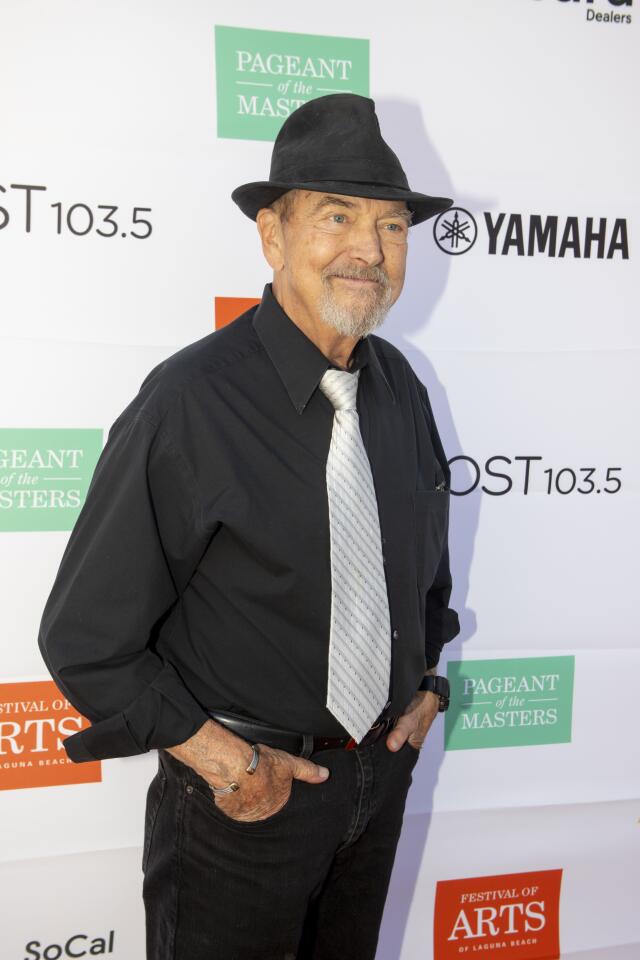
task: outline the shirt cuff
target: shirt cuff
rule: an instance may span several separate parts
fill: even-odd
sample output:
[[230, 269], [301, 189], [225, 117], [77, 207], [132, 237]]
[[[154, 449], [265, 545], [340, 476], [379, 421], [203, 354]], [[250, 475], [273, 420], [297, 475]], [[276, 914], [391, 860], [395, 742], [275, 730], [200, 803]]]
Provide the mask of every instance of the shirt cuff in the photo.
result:
[[97, 722], [61, 742], [72, 762], [84, 762], [143, 754], [152, 749], [175, 746], [189, 739], [210, 717], [185, 687], [172, 664], [166, 663], [152, 682], [125, 710]]
[[460, 625], [457, 611], [449, 607], [445, 607], [429, 612], [427, 619], [426, 633], [427, 639], [425, 650], [427, 670], [437, 665], [444, 645], [460, 633]]

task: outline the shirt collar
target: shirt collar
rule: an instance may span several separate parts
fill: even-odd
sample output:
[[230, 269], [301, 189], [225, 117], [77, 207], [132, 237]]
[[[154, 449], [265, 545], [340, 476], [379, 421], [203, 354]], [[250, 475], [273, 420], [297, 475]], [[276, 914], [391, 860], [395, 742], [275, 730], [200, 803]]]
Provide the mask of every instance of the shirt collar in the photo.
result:
[[[264, 288], [262, 299], [252, 318], [252, 324], [276, 369], [297, 412], [301, 414], [326, 370], [335, 366], [316, 345], [291, 319], [281, 306], [273, 293], [272, 285], [269, 281]], [[395, 394], [385, 374], [369, 335], [356, 342], [352, 353], [353, 361], [351, 369], [360, 369], [368, 365], [375, 375], [381, 378], [387, 389], [392, 403], [396, 402]]]

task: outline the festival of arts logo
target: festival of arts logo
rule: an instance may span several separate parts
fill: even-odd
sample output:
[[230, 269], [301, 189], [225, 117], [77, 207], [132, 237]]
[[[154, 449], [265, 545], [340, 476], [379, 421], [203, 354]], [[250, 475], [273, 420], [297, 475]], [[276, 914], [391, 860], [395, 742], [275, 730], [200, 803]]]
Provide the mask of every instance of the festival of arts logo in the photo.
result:
[[90, 482], [103, 446], [103, 429], [78, 429], [0, 428], [0, 532], [31, 531], [68, 531], [73, 528], [85, 499]]
[[574, 656], [545, 657], [450, 661], [446, 667], [450, 688], [450, 706], [445, 715], [445, 750], [454, 750], [564, 743], [571, 743], [574, 669]]
[[559, 928], [559, 904], [562, 869], [439, 881], [436, 885], [434, 916], [434, 960], [457, 960], [461, 957], [484, 956], [489, 952], [506, 960], [555, 960], [560, 957]]
[[215, 329], [219, 329], [228, 324], [255, 305], [261, 303], [261, 298], [237, 297], [222, 297], [216, 296], [214, 303], [214, 319]]
[[296, 109], [308, 100], [334, 93], [355, 93], [369, 97], [369, 41], [364, 39], [280, 32], [247, 28], [215, 26], [215, 41], [217, 102], [217, 137], [271, 141], [275, 139], [284, 120]]
[[0, 683], [0, 790], [96, 782], [102, 781], [100, 761], [73, 763], [66, 754], [62, 741], [90, 725], [60, 692], [52, 680]]

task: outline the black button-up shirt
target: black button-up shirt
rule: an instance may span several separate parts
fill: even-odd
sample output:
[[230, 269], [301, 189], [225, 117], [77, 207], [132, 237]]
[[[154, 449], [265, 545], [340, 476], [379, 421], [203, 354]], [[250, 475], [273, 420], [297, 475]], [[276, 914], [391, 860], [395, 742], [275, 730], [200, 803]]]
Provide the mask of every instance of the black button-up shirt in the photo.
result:
[[[330, 361], [281, 308], [267, 282], [261, 302], [224, 327], [185, 347], [155, 367], [111, 428], [45, 608], [39, 634], [39, 647], [58, 688], [93, 725], [62, 741], [68, 756], [75, 762], [138, 754], [184, 742], [209, 718], [208, 710], [230, 710], [290, 729], [326, 736], [348, 733], [326, 707], [331, 598], [329, 515], [325, 472], [335, 410], [318, 385]], [[390, 612], [392, 653], [389, 710], [399, 714], [409, 704], [426, 669], [438, 663], [442, 646], [460, 631], [457, 613], [448, 606], [452, 586], [448, 557], [449, 472], [426, 390], [400, 351], [383, 338], [370, 334], [356, 342], [348, 369], [360, 369], [357, 401], [362, 437], [371, 465], [378, 505]]]

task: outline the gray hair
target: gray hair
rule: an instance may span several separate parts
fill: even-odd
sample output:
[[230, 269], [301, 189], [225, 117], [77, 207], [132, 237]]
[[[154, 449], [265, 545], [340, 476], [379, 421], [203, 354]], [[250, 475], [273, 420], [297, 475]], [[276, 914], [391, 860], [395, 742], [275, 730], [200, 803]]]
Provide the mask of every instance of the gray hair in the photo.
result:
[[296, 189], [291, 189], [281, 195], [268, 206], [277, 213], [281, 222], [286, 222], [290, 220], [293, 214], [296, 200], [296, 196], [298, 192]]

